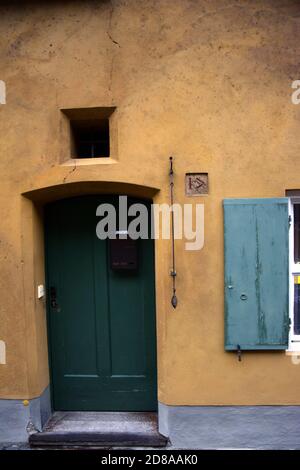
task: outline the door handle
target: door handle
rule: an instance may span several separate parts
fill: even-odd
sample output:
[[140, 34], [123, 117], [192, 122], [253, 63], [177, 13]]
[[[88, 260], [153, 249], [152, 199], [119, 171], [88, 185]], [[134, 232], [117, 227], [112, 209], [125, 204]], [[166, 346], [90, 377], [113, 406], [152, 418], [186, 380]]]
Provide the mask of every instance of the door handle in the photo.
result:
[[56, 311], [60, 311], [59, 304], [58, 306], [57, 300], [57, 296], [56, 289], [53, 285], [51, 288], [50, 286], [50, 300], [51, 308], [55, 309]]

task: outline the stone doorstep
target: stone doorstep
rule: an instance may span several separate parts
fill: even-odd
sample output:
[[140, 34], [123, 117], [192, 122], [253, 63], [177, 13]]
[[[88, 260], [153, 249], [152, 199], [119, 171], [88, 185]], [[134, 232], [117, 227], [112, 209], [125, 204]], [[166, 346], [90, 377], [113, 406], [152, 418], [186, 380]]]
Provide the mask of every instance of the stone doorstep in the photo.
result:
[[56, 447], [60, 446], [67, 447], [73, 446], [80, 447], [94, 447], [98, 446], [105, 447], [140, 447], [165, 447], [168, 441], [166, 438], [160, 435], [154, 436], [148, 436], [143, 434], [117, 433], [110, 434], [74, 433], [45, 433], [41, 432], [30, 435], [29, 442], [30, 446], [35, 447]]
[[123, 447], [165, 447], [168, 442], [167, 438], [159, 434], [157, 426], [157, 413], [95, 412], [55, 412], [45, 427], [43, 431], [31, 434], [29, 438], [29, 444], [33, 447], [68, 447], [72, 446], [81, 447], [110, 447], [114, 446]]

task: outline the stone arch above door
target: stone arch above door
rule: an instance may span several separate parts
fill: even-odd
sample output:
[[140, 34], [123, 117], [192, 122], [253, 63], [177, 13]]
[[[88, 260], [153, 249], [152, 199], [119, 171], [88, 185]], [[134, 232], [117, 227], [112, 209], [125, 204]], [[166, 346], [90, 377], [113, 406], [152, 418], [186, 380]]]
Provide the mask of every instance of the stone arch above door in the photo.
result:
[[23, 192], [22, 195], [28, 199], [39, 205], [43, 205], [43, 204], [64, 198], [88, 194], [125, 194], [129, 196], [133, 196], [143, 198], [152, 198], [159, 192], [159, 188], [150, 186], [146, 186], [138, 184], [125, 182], [111, 181], [81, 181], [79, 182], [74, 182], [52, 185]]

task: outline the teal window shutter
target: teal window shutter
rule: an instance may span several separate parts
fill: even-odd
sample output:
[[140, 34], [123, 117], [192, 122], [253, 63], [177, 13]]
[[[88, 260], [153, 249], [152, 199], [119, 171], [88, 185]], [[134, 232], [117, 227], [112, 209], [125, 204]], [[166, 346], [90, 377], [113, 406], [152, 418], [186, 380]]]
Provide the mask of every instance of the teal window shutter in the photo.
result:
[[223, 200], [224, 212], [225, 285], [225, 350], [232, 350], [263, 350], [286, 349], [288, 345], [289, 316], [288, 312], [289, 300], [289, 249], [288, 245], [289, 235], [288, 198], [267, 198], [265, 199], [227, 199]]

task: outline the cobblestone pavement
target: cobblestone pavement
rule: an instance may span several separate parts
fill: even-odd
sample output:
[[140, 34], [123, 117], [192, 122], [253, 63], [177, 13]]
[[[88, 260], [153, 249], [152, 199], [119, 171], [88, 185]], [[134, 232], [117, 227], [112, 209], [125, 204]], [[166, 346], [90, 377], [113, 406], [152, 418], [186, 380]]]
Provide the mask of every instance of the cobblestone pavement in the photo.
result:
[[0, 450], [31, 450], [29, 444], [25, 443], [0, 443]]

